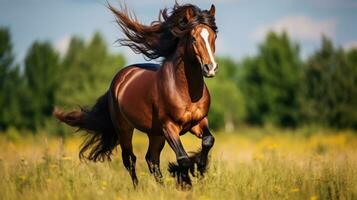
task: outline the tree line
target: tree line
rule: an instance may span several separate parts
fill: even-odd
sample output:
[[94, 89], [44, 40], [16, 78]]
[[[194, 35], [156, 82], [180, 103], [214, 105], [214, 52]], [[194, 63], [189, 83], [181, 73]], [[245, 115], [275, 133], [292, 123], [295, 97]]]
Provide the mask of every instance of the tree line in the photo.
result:
[[[261, 126], [268, 124], [276, 126], [294, 128], [306, 125], [314, 125], [326, 127], [357, 129], [357, 48], [347, 50], [334, 46], [330, 39], [322, 37], [321, 46], [305, 60], [301, 59], [299, 52], [299, 44], [292, 42], [287, 34], [270, 32], [260, 44], [256, 55], [243, 58], [239, 61], [226, 57], [217, 58], [221, 69], [216, 78], [206, 80], [212, 99], [209, 117], [211, 127], [216, 129], [234, 130], [241, 124], [245, 124]], [[115, 73], [126, 65], [125, 57], [121, 54], [115, 54], [110, 52], [106, 43], [100, 33], [95, 33], [89, 41], [77, 36], [72, 36], [67, 52], [61, 56], [49, 41], [36, 41], [29, 47], [22, 66], [15, 63], [10, 31], [2, 26], [0, 30], [0, 132], [12, 128], [34, 132], [44, 129], [58, 133], [63, 133], [63, 127], [53, 119], [52, 112], [55, 105], [69, 109], [81, 105], [92, 105], [99, 96], [106, 91]]]

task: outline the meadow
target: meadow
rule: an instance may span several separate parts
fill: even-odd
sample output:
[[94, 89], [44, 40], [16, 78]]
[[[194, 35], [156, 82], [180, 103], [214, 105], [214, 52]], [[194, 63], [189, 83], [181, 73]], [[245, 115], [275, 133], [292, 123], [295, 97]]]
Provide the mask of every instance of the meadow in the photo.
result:
[[[70, 138], [49, 137], [44, 133], [19, 137], [14, 133], [0, 134], [0, 199], [107, 199], [111, 200], [142, 199], [196, 199], [200, 200], [219, 199], [357, 199], [357, 134], [351, 131], [309, 130], [284, 130], [269, 128], [262, 129], [250, 128], [243, 128], [233, 133], [215, 133], [216, 143], [212, 150], [209, 170], [206, 176], [202, 178], [193, 178], [193, 188], [189, 191], [181, 191], [177, 189], [175, 181], [166, 170], [169, 161], [174, 161], [174, 154], [167, 144], [162, 154], [161, 167], [164, 174], [164, 185], [158, 185], [149, 173], [144, 158], [148, 142], [145, 134], [137, 132], [134, 136], [134, 148], [137, 158], [137, 171], [139, 179], [139, 186], [136, 191], [132, 185], [130, 177], [123, 166], [118, 151], [111, 163], [100, 163], [80, 162], [78, 158], [78, 149], [82, 140], [78, 135]], [[200, 145], [200, 140], [189, 134], [182, 137], [185, 147], [188, 151], [196, 150]]]

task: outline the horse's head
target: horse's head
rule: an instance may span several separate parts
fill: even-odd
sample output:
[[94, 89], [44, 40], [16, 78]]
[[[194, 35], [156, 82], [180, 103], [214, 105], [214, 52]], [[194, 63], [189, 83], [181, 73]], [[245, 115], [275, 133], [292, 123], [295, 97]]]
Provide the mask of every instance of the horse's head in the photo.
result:
[[[206, 77], [214, 77], [218, 69], [218, 65], [216, 61], [214, 56], [215, 50], [215, 41], [217, 36], [215, 31], [208, 25], [201, 23], [203, 24], [197, 24], [190, 32], [188, 38], [188, 46], [194, 56], [193, 58], [196, 59], [200, 63], [203, 75]], [[186, 12], [186, 17], [188, 21], [189, 21], [195, 18], [194, 12], [190, 8]], [[213, 4], [210, 9], [206, 12], [214, 18], [215, 12], [215, 8]]]
[[118, 40], [121, 45], [128, 46], [136, 53], [141, 53], [149, 59], [155, 59], [161, 57], [168, 59], [178, 50], [182, 52], [192, 60], [200, 64], [202, 74], [206, 77], [214, 77], [218, 69], [218, 66], [214, 57], [217, 29], [215, 21], [215, 7], [213, 4], [209, 10], [202, 10], [195, 5], [189, 4], [179, 5], [177, 2], [170, 13], [166, 8], [160, 11], [159, 18], [157, 21], [153, 21], [150, 25], [144, 25], [139, 23], [136, 19], [132, 19], [127, 10], [117, 10], [109, 5], [109, 7], [116, 16], [117, 22], [127, 38], [122, 38]]

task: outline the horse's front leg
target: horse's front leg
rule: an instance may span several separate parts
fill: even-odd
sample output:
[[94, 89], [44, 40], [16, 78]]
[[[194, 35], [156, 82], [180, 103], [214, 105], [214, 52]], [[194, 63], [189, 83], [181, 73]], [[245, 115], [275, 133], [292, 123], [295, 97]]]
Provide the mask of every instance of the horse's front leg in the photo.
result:
[[208, 155], [210, 150], [214, 144], [215, 140], [214, 136], [211, 133], [209, 129], [208, 122], [207, 118], [204, 118], [200, 123], [192, 128], [190, 132], [196, 135], [197, 137], [202, 138], [202, 146], [201, 151], [194, 154], [191, 158], [192, 161], [197, 164], [197, 170], [201, 173], [199, 174], [203, 176], [207, 169], [208, 161]]
[[178, 165], [171, 163], [170, 162], [169, 168], [169, 172], [170, 172], [175, 176], [177, 177], [177, 181], [180, 186], [184, 189], [186, 188], [190, 188], [192, 184], [189, 175], [188, 171], [191, 166], [191, 162], [182, 144], [179, 136], [180, 130], [179, 126], [171, 122], [167, 122], [163, 127], [163, 131], [167, 141], [174, 152], [175, 152]]

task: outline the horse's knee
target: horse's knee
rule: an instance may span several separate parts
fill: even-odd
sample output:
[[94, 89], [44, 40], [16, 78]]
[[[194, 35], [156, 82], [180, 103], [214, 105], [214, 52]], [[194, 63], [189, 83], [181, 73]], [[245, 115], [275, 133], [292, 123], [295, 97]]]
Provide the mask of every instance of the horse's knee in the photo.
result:
[[207, 136], [203, 137], [202, 142], [202, 146], [205, 148], [210, 148], [214, 145], [215, 139], [212, 135]]

